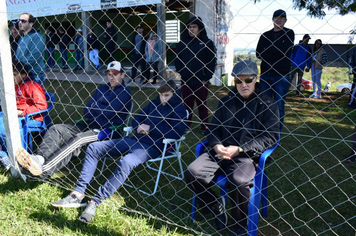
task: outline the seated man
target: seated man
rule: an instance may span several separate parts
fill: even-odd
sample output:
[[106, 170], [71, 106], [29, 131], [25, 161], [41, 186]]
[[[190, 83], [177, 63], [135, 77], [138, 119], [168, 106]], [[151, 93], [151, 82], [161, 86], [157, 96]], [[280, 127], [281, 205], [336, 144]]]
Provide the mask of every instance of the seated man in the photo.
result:
[[79, 150], [81, 146], [97, 140], [98, 129], [103, 129], [112, 126], [120, 125], [124, 124], [131, 107], [132, 101], [131, 91], [126, 87], [123, 80], [125, 75], [122, 69], [120, 62], [114, 61], [108, 64], [106, 72], [108, 77], [109, 83], [98, 88], [84, 108], [84, 117], [87, 118], [86, 122], [71, 124], [58, 124], [51, 126], [43, 138], [42, 142], [34, 155], [31, 155], [22, 148], [16, 151], [16, 156], [18, 163], [29, 170], [31, 174], [43, 178], [49, 177], [68, 164], [75, 150]]
[[[28, 114], [31, 113], [47, 109], [47, 103], [44, 90], [42, 86], [29, 78], [28, 71], [28, 66], [21, 62], [17, 61], [13, 61], [13, 73], [15, 85], [16, 100], [17, 110], [17, 114], [19, 118], [19, 126], [21, 131], [23, 125], [21, 119]], [[10, 163], [7, 152], [6, 143], [6, 136], [3, 123], [3, 114], [4, 113], [0, 112], [0, 148], [1, 146], [0, 155], [0, 162], [7, 171], [10, 167]], [[43, 122], [43, 118], [41, 114], [39, 114], [32, 117], [32, 119], [28, 125], [32, 127], [39, 126]]]
[[261, 91], [260, 85], [256, 82], [258, 73], [257, 65], [253, 62], [249, 61], [242, 61], [234, 66], [232, 74], [235, 78], [235, 88], [225, 97], [221, 100], [219, 105], [215, 112], [211, 125], [211, 133], [208, 137], [208, 143], [211, 148], [208, 152], [203, 154], [190, 164], [185, 172], [185, 179], [188, 185], [195, 193], [199, 202], [203, 208], [208, 209], [214, 214], [216, 226], [218, 230], [225, 228], [227, 223], [227, 218], [223, 201], [223, 198], [218, 199], [211, 187], [214, 186], [214, 182], [220, 174], [226, 174], [228, 181], [227, 188], [229, 189], [231, 198], [232, 210], [231, 217], [234, 221], [233, 226], [233, 235], [247, 235], [247, 225], [248, 207], [250, 195], [250, 189], [253, 185], [253, 179], [256, 173], [256, 169], [259, 159], [260, 154], [277, 143], [280, 123], [278, 106], [274, 100]]
[[117, 163], [118, 167], [108, 179], [105, 184], [99, 187], [98, 191], [88, 204], [85, 210], [78, 219], [83, 222], [90, 223], [95, 214], [96, 209], [103, 200], [111, 197], [114, 193], [124, 182], [134, 168], [152, 158], [156, 158], [162, 155], [162, 151], [164, 146], [162, 142], [164, 138], [169, 138], [178, 139], [183, 135], [186, 128], [186, 110], [180, 97], [175, 94], [176, 86], [174, 80], [169, 80], [158, 88], [159, 96], [142, 109], [140, 113], [133, 117], [132, 126], [136, 133], [131, 137], [127, 137], [105, 141], [94, 142], [88, 146], [87, 151], [81, 172], [75, 189], [68, 196], [61, 200], [51, 203], [55, 207], [79, 207], [86, 204], [82, 202], [85, 191], [91, 181], [100, 158], [106, 155], [113, 156], [120, 156], [124, 155]]

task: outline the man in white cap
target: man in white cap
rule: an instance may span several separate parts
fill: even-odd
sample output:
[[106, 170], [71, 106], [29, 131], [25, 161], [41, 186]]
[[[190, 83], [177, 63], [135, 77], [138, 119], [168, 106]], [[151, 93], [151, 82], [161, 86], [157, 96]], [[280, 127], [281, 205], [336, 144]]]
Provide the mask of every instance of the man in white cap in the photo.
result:
[[[20, 165], [29, 170], [32, 175], [39, 176], [43, 179], [52, 175], [68, 164], [73, 155], [79, 156], [80, 147], [97, 140], [98, 130], [102, 130], [111, 126], [118, 126], [124, 124], [132, 104], [132, 97], [129, 88], [125, 86], [123, 79], [125, 75], [120, 62], [114, 61], [108, 64], [106, 72], [108, 77], [108, 84], [99, 87], [94, 93], [92, 97], [86, 105], [84, 109], [84, 116], [87, 120], [73, 124], [57, 124], [50, 127], [43, 138], [43, 140], [39, 147], [33, 155], [30, 155], [25, 149], [21, 148], [16, 152], [16, 158]], [[120, 135], [116, 133], [116, 138]]]
[[257, 65], [251, 61], [241, 61], [234, 66], [232, 75], [235, 79], [235, 87], [226, 97], [222, 98], [220, 103], [217, 108], [210, 126], [211, 132], [208, 136], [208, 144], [210, 148], [208, 152], [203, 154], [190, 164], [184, 174], [187, 184], [197, 196], [203, 208], [207, 207], [214, 216], [217, 230], [220, 230], [226, 227], [227, 221], [227, 216], [222, 198], [218, 198], [212, 188], [218, 175], [224, 173], [227, 177], [229, 183], [227, 187], [230, 193], [232, 205], [231, 212], [231, 218], [233, 221], [233, 235], [247, 235], [247, 225], [248, 207], [250, 196], [250, 189], [253, 185], [253, 179], [256, 173], [256, 168], [259, 161], [260, 154], [277, 143], [278, 139], [280, 122], [279, 119], [279, 110], [274, 100], [261, 91], [261, 87], [257, 81], [258, 72]]

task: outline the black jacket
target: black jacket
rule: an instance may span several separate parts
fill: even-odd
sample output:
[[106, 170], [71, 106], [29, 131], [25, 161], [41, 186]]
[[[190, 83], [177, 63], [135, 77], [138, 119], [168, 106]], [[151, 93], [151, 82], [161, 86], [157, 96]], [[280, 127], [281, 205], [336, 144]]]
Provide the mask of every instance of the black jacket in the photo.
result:
[[[109, 28], [106, 28], [105, 34], [106, 36], [106, 47], [109, 48], [111, 47], [114, 48], [116, 47], [117, 35], [117, 31], [115, 27], [113, 26]], [[112, 51], [111, 53], [113, 53]]]
[[97, 49], [99, 49], [100, 43], [97, 38], [94, 34], [88, 34], [87, 39], [87, 46], [88, 50]]
[[262, 60], [261, 67], [261, 76], [265, 75], [276, 76], [283, 76], [288, 75], [291, 67], [291, 61], [290, 57], [292, 49], [294, 45], [294, 37], [295, 39], [294, 31], [290, 29], [284, 27], [280, 32], [276, 34], [273, 29], [269, 31], [263, 33], [260, 38], [256, 50], [256, 56]]
[[55, 45], [58, 43], [59, 39], [57, 35], [53, 32], [48, 32], [50, 33], [46, 34], [46, 48], [55, 48]]
[[199, 37], [193, 37], [189, 36], [188, 27], [183, 30], [181, 40], [178, 44], [176, 50], [176, 55], [175, 64], [176, 70], [181, 76], [182, 83], [189, 85], [195, 85], [211, 79], [214, 73], [216, 65], [217, 58], [216, 57], [216, 49], [214, 43], [208, 37], [203, 23], [199, 17], [192, 17], [186, 24], [187, 27], [192, 23], [197, 24], [201, 30]]
[[259, 156], [262, 152], [276, 144], [278, 140], [279, 131], [280, 127], [279, 110], [276, 102], [264, 93], [261, 93], [261, 87], [257, 82], [255, 92], [247, 99], [240, 96], [236, 88], [233, 89], [228, 95], [221, 99], [210, 126], [211, 133], [208, 137], [209, 144], [211, 147], [217, 144], [221, 144], [225, 146], [233, 145], [241, 147], [246, 155], [252, 158], [252, 157]]
[[62, 34], [60, 34], [60, 36], [59, 40], [58, 45], [60, 49], [68, 49], [69, 47], [70, 41], [71, 43], [71, 38], [67, 35], [69, 34], [64, 33]]

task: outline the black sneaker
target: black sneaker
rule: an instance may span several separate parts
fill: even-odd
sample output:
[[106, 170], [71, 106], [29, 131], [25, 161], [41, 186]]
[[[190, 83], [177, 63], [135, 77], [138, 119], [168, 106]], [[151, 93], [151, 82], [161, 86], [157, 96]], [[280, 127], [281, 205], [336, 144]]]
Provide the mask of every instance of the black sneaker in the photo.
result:
[[84, 197], [80, 199], [81, 198], [79, 198], [73, 194], [71, 194], [66, 197], [65, 198], [58, 201], [52, 202], [51, 205], [55, 207], [71, 208], [75, 208], [84, 207], [88, 204], [84, 202]]
[[93, 218], [94, 218], [96, 212], [96, 208], [99, 206], [93, 201], [90, 201], [87, 206], [85, 210], [83, 212], [79, 218], [79, 220], [85, 223], [90, 223]]
[[202, 130], [202, 134], [205, 136], [209, 135], [210, 133], [209, 127], [208, 129], [206, 126], [206, 128]]
[[221, 230], [225, 228], [227, 224], [227, 217], [225, 205], [225, 198], [223, 197], [219, 197], [218, 202], [212, 206], [212, 210], [214, 214], [215, 218], [215, 222], [217, 230]]

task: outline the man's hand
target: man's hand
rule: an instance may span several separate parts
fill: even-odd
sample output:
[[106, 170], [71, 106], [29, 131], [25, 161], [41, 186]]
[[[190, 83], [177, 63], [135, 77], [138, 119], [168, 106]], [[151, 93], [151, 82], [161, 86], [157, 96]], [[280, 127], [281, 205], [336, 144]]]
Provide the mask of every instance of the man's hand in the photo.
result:
[[214, 146], [214, 150], [217, 154], [214, 156], [217, 158], [228, 160], [230, 160], [235, 157], [239, 155], [240, 154], [239, 150], [239, 146], [232, 146], [224, 147], [223, 145], [219, 144], [218, 144]]
[[140, 124], [137, 129], [137, 133], [140, 134], [148, 135], [149, 133], [150, 126], [146, 124]]

